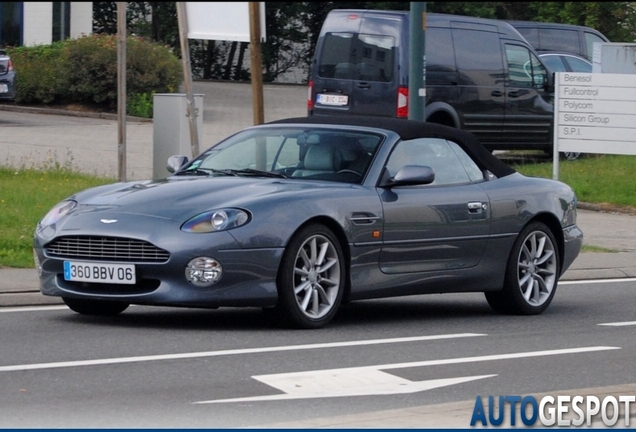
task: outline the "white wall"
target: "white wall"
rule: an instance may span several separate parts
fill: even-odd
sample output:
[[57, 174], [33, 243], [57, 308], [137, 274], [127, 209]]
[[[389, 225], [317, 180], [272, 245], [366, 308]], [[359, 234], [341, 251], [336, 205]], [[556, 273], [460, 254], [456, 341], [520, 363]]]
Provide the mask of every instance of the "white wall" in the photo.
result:
[[70, 35], [71, 38], [77, 38], [86, 35], [91, 35], [93, 31], [93, 2], [71, 2], [71, 11], [70, 22], [71, 20]]
[[24, 26], [23, 27], [23, 44], [26, 46], [41, 45], [47, 45], [52, 43], [52, 2], [24, 2], [23, 17]]
[[[28, 46], [40, 45], [44, 44], [47, 45], [52, 43], [53, 7], [53, 2], [24, 2], [24, 10], [23, 45]], [[92, 14], [93, 10], [93, 2], [71, 2], [70, 9], [70, 38], [77, 38], [83, 35], [88, 35], [92, 34], [93, 20]]]

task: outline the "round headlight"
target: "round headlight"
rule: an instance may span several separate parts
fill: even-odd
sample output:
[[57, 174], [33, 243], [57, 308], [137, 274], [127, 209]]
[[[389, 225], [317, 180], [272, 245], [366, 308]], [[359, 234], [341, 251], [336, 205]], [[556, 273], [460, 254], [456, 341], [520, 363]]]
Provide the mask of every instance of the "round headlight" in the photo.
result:
[[227, 226], [228, 222], [228, 216], [226, 212], [224, 211], [217, 211], [212, 215], [211, 220], [212, 226], [213, 226], [215, 230], [222, 230]]
[[213, 285], [221, 279], [222, 273], [222, 267], [220, 263], [212, 258], [208, 257], [199, 257], [190, 261], [187, 265], [185, 271], [185, 276], [187, 280], [195, 286], [204, 287]]

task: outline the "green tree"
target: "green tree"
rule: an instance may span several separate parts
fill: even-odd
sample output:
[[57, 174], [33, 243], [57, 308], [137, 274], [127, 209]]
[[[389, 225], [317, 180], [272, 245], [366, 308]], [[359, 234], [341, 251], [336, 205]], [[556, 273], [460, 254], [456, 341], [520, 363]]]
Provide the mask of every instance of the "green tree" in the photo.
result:
[[[307, 76], [321, 27], [329, 11], [333, 9], [363, 9], [408, 10], [411, 2], [266, 2], [266, 41], [261, 46], [265, 82], [274, 81], [293, 68], [300, 68]], [[636, 2], [426, 2], [426, 12], [474, 16], [486, 18], [540, 21], [582, 25], [597, 29], [614, 42], [634, 42], [636, 38]], [[206, 79], [220, 79], [247, 80], [249, 76], [245, 53], [245, 45], [226, 41], [189, 40], [193, 74]], [[132, 34], [148, 37], [169, 46], [180, 57], [180, 49], [176, 2], [128, 2], [127, 7], [127, 27]], [[96, 31], [114, 34], [116, 30], [116, 2], [94, 2], [94, 23]]]

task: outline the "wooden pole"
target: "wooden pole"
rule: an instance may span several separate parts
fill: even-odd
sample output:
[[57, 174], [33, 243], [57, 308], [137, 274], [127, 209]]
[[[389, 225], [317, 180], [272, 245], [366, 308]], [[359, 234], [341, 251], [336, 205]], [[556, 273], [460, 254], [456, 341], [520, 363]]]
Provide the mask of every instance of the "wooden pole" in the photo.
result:
[[118, 120], [118, 175], [119, 181], [126, 181], [126, 112], [127, 108], [126, 97], [126, 8], [126, 2], [117, 2], [117, 19], [118, 31], [117, 35], [118, 49], [117, 53], [118, 71], [118, 96], [117, 100]]
[[264, 122], [262, 66], [261, 55], [261, 42], [260, 13], [260, 2], [249, 2], [250, 30], [251, 75], [251, 79], [253, 99], [253, 113], [254, 125], [264, 124]]
[[187, 110], [186, 115], [189, 120], [189, 125], [190, 133], [192, 158], [198, 156], [199, 152], [199, 139], [196, 119], [198, 114], [195, 104], [192, 86], [192, 78], [189, 47], [187, 35], [188, 29], [185, 2], [176, 2], [179, 28], [180, 42], [182, 54], [182, 62], [184, 74], [184, 86], [186, 91], [187, 103]]

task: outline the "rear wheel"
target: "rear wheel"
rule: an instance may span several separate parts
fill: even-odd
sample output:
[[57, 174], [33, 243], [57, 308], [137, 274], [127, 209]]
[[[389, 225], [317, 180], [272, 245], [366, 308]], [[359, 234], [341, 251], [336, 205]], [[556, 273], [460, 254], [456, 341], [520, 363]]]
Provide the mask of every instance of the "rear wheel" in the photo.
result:
[[64, 302], [72, 311], [86, 315], [109, 316], [113, 316], [122, 312], [128, 308], [129, 304], [127, 303], [111, 301], [86, 299], [80, 299], [64, 297], [62, 298]]
[[514, 243], [507, 265], [504, 287], [501, 291], [485, 293], [486, 298], [491, 307], [499, 313], [529, 315], [542, 313], [548, 307], [555, 295], [560, 271], [558, 247], [554, 236], [550, 230], [544, 223], [534, 222], [524, 228]]
[[310, 329], [323, 327], [333, 319], [341, 303], [344, 291], [346, 273], [343, 254], [339, 242], [333, 233], [323, 225], [313, 224], [302, 228], [290, 242], [285, 252], [277, 280], [279, 300], [275, 311], [288, 323], [295, 327]]

